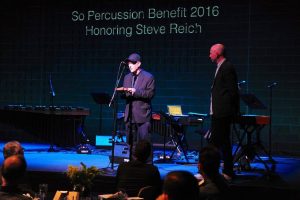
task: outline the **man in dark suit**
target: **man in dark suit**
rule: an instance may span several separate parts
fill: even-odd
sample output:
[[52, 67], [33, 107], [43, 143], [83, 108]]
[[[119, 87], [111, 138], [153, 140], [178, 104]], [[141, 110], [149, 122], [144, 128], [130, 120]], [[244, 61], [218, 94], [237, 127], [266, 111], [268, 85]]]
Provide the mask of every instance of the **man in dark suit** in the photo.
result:
[[231, 124], [233, 119], [238, 115], [239, 111], [239, 95], [237, 78], [237, 74], [235, 69], [231, 63], [226, 59], [225, 54], [225, 48], [223, 44], [216, 44], [211, 47], [209, 56], [212, 62], [216, 63], [217, 67], [211, 89], [211, 94], [210, 113], [212, 121], [211, 122], [211, 133], [210, 142], [218, 148], [222, 153], [224, 164], [223, 175], [227, 180], [231, 180], [234, 175], [233, 168], [233, 164], [232, 149], [230, 140]]
[[[126, 106], [125, 111], [125, 121], [127, 129], [127, 133], [133, 133], [134, 129], [136, 133], [136, 140], [144, 140], [151, 141], [150, 133], [151, 127], [152, 108], [151, 101], [154, 96], [155, 92], [155, 83], [154, 76], [148, 72], [141, 68], [141, 56], [136, 53], [132, 53], [126, 60], [130, 71], [131, 72], [124, 77], [123, 87], [123, 91], [125, 91]], [[132, 134], [127, 134], [127, 140], [129, 144], [133, 145], [132, 140]]]

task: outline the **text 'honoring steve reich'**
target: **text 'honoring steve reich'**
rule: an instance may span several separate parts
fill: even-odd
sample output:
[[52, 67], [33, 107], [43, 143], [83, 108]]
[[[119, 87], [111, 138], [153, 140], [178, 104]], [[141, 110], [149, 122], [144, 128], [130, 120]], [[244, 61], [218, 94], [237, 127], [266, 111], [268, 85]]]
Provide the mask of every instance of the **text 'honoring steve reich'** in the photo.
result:
[[105, 11], [89, 10], [85, 11], [75, 10], [71, 12], [71, 20], [75, 23], [82, 25], [82, 31], [85, 36], [120, 36], [131, 37], [135, 35], [157, 35], [180, 34], [199, 34], [203, 33], [203, 25], [201, 21], [204, 18], [207, 22], [207, 18], [214, 17], [218, 17], [220, 14], [220, 7], [217, 5], [212, 5], [210, 6], [179, 7], [172, 9], [145, 8], [145, 10], [132, 10], [132, 9], [120, 11]]

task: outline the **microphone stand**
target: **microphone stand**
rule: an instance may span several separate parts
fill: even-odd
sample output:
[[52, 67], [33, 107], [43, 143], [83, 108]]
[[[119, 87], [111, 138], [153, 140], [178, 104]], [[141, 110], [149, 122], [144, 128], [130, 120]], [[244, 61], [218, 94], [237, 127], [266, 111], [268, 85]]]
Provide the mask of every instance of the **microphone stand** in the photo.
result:
[[268, 152], [270, 161], [272, 164], [272, 171], [276, 170], [275, 169], [275, 164], [276, 164], [271, 155], [272, 151], [272, 105], [273, 87], [274, 87], [278, 84], [275, 82], [267, 86], [269, 89], [269, 114], [270, 118], [269, 129], [269, 152]]
[[[50, 103], [51, 105], [49, 106], [49, 110], [54, 112], [55, 110], [54, 105], [54, 101], [55, 93], [54, 88], [52, 82], [52, 77], [50, 72], [49, 78], [50, 94]], [[48, 150], [48, 152], [55, 152], [56, 150], [54, 148], [54, 144], [53, 146], [54, 140], [54, 136], [52, 132], [53, 131], [50, 131], [51, 137], [51, 142], [50, 146]], [[51, 124], [54, 120], [54, 113], [51, 113]]]
[[[132, 159], [132, 155], [133, 141], [133, 129], [132, 114], [132, 100], [130, 100], [129, 102], [128, 117], [129, 125], [128, 129], [129, 127], [128, 133], [129, 131], [128, 135], [129, 139], [128, 137], [129, 151], [129, 161], [133, 160]], [[136, 128], [135, 126], [135, 130], [137, 130]]]
[[56, 94], [55, 93], [52, 82], [52, 77], [50, 72], [49, 78], [50, 92], [50, 99], [51, 105], [50, 109], [54, 110], [54, 98]]
[[270, 95], [269, 100], [269, 112], [270, 118], [269, 133], [269, 155], [270, 159], [274, 164], [274, 161], [271, 155], [272, 153], [272, 105], [273, 91], [273, 87], [277, 85], [277, 83], [276, 82], [269, 85], [268, 86], [270, 92], [269, 95]]
[[121, 62], [119, 65], [118, 74], [117, 72], [117, 77], [115, 85], [113, 94], [109, 103], [109, 106], [110, 108], [112, 104], [114, 104], [113, 109], [113, 129], [112, 138], [111, 143], [112, 141], [112, 148], [111, 165], [111, 170], [113, 173], [114, 169], [114, 157], [115, 141], [115, 137], [117, 130], [117, 119], [118, 101], [118, 96], [116, 88], [118, 88], [120, 81], [124, 73], [124, 71], [126, 66], [124, 62]]

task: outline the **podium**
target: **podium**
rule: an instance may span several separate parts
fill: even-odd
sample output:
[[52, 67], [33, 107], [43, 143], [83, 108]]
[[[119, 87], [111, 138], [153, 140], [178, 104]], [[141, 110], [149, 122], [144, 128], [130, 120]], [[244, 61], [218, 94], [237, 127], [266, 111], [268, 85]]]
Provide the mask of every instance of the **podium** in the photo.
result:
[[102, 131], [102, 105], [108, 105], [110, 101], [110, 97], [111, 98], [109, 94], [107, 93], [91, 93], [91, 95], [95, 103], [96, 101], [97, 105], [98, 103], [100, 107], [99, 120], [99, 133], [103, 132]]

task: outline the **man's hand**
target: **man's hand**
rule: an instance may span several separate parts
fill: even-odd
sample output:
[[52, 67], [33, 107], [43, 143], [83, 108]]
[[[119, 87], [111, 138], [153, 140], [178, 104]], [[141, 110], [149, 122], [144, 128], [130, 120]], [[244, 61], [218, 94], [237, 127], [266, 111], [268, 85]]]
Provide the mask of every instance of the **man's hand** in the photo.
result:
[[132, 96], [136, 91], [136, 89], [134, 88], [127, 88], [127, 92], [131, 93]]
[[121, 87], [114, 89], [117, 91], [122, 91], [130, 93], [132, 96], [136, 91], [136, 89], [134, 88], [130, 88]]

